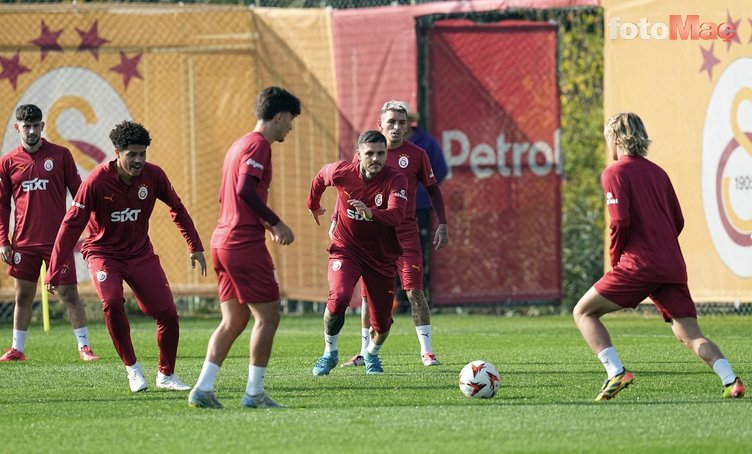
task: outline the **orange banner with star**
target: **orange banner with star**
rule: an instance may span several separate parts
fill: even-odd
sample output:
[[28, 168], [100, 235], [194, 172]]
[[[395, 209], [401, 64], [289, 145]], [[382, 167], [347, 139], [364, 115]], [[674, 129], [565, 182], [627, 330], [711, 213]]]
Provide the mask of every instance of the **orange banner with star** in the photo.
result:
[[605, 86], [604, 113], [606, 117], [621, 111], [632, 111], [642, 116], [652, 142], [648, 157], [666, 170], [671, 178], [682, 206], [686, 222], [680, 240], [688, 270], [690, 290], [696, 301], [748, 302], [752, 293], [752, 13], [747, 0], [726, 0], [715, 2], [696, 0], [636, 1], [605, 0]]
[[[304, 110], [284, 144], [274, 144], [275, 174], [269, 202], [284, 221], [304, 239], [288, 250], [269, 244], [276, 262], [283, 267], [283, 295], [288, 298], [318, 300], [327, 298], [325, 236], [303, 233], [312, 229], [303, 192], [278, 190], [293, 185], [295, 179], [308, 180], [322, 164], [337, 158], [336, 127], [329, 18], [327, 10], [289, 10], [251, 9], [236, 6], [116, 5], [5, 5], [0, 14], [0, 114], [5, 116], [2, 154], [17, 146], [20, 139], [13, 129], [15, 107], [21, 104], [37, 104], [44, 113], [46, 139], [71, 149], [83, 179], [98, 164], [115, 156], [108, 134], [115, 124], [127, 119], [142, 123], [153, 137], [146, 159], [163, 167], [191, 215], [206, 248], [217, 221], [218, 190], [224, 153], [233, 141], [255, 126], [255, 96], [266, 85], [281, 85], [291, 90], [303, 100]], [[151, 219], [150, 237], [176, 295], [216, 295], [216, 281], [210, 265], [208, 278], [192, 269], [184, 239], [173, 225], [167, 207], [158, 202]], [[83, 295], [93, 296], [86, 267], [78, 253], [77, 273]], [[3, 272], [0, 278], [0, 299], [13, 299], [13, 281]], [[321, 272], [310, 272], [315, 262]]]

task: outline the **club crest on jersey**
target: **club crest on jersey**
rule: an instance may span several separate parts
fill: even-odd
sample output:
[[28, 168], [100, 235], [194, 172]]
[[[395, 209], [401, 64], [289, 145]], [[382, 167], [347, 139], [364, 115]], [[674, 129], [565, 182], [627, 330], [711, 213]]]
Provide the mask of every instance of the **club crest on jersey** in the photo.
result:
[[332, 269], [333, 271], [337, 271], [341, 269], [342, 264], [340, 260], [334, 260], [332, 263]]
[[64, 264], [61, 268], [61, 275], [67, 275], [69, 268], [67, 264]]
[[46, 158], [48, 159], [45, 159], [43, 166], [45, 170], [49, 172], [50, 171], [54, 168], [54, 163], [52, 159], [50, 158]]
[[409, 159], [407, 155], [400, 155], [398, 162], [399, 167], [405, 169], [403, 168], [407, 168], [409, 164]]
[[148, 187], [147, 189], [146, 185], [141, 185], [138, 190], [138, 194], [137, 192], [138, 197], [140, 200], [144, 200], [147, 198], [148, 194]]
[[375, 203], [377, 206], [381, 206], [383, 201], [383, 197], [381, 193], [378, 193], [375, 197]]
[[22, 258], [21, 253], [17, 252], [15, 252], [13, 259], [14, 264], [16, 264], [16, 265], [20, 263]]
[[101, 270], [96, 272], [96, 278], [98, 282], [104, 282], [107, 278], [107, 273], [104, 271]]

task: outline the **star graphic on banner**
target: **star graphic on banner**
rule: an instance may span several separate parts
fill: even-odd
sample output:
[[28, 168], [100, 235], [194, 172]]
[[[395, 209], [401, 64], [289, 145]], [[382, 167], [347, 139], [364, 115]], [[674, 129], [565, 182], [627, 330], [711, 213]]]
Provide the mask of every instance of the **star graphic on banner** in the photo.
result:
[[0, 72], [0, 80], [8, 79], [15, 91], [18, 78], [21, 74], [32, 71], [28, 68], [20, 64], [20, 51], [17, 51], [13, 57], [9, 59], [0, 56], [0, 66], [2, 66], [2, 72]]
[[120, 64], [109, 69], [111, 71], [122, 74], [125, 88], [127, 89], [130, 81], [133, 77], [144, 80], [137, 68], [138, 65], [142, 56], [142, 52], [130, 58], [122, 51], [120, 51]]
[[727, 43], [727, 51], [730, 50], [731, 45], [735, 42], [741, 44], [739, 33], [739, 27], [741, 22], [741, 18], [734, 22], [731, 16], [729, 11], [727, 9], [727, 23], [733, 24], [736, 31], [733, 38], [730, 39]]
[[41, 35], [30, 43], [40, 47], [41, 57], [40, 62], [44, 60], [49, 52], [63, 52], [63, 49], [58, 42], [59, 37], [63, 31], [63, 29], [56, 31], [51, 31], [42, 19], [41, 24]]
[[721, 62], [714, 54], [714, 43], [712, 43], [709, 50], [704, 49], [701, 45], [700, 48], [702, 53], [703, 61], [703, 65], [698, 72], [707, 71], [709, 76], [709, 79], [712, 80], [712, 71], [714, 66]]
[[75, 28], [81, 39], [81, 42], [76, 51], [78, 52], [85, 51], [89, 51], [98, 61], [99, 53], [99, 47], [106, 43], [110, 42], [110, 41], [99, 36], [98, 31], [98, 21], [94, 21], [94, 22], [90, 29], [87, 31]]

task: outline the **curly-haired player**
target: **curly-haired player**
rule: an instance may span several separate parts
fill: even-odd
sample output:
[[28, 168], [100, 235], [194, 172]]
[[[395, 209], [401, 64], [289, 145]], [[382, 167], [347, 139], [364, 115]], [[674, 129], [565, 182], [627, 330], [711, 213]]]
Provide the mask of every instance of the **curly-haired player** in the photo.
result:
[[156, 385], [160, 389], [189, 390], [174, 373], [179, 337], [178, 316], [169, 284], [148, 236], [148, 224], [157, 198], [168, 205], [173, 220], [187, 242], [193, 267], [198, 261], [202, 275], [206, 275], [206, 264], [201, 241], [191, 218], [164, 172], [159, 166], [146, 162], [146, 151], [151, 142], [148, 131], [140, 124], [125, 120], [111, 131], [110, 138], [115, 148], [116, 159], [98, 165], [83, 182], [58, 232], [46, 281], [49, 291], [54, 293], [60, 282], [63, 266], [70, 256], [82, 231], [87, 227], [87, 235], [83, 243], [82, 252], [87, 262], [92, 282], [101, 300], [107, 327], [116, 350], [126, 367], [131, 391], [138, 392], [146, 389], [148, 385], [136, 356], [130, 336], [130, 326], [124, 307], [123, 281], [131, 287], [142, 312], [153, 317], [157, 323], [157, 341], [159, 349], [159, 364]]

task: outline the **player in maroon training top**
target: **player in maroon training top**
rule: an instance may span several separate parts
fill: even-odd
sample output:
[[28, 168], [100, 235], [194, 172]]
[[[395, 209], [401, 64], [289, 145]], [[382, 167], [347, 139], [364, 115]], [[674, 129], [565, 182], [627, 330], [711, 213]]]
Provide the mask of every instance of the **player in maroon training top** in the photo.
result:
[[328, 276], [330, 291], [324, 316], [325, 334], [325, 352], [315, 364], [312, 371], [317, 376], [328, 374], [338, 361], [338, 338], [355, 285], [362, 277], [365, 293], [370, 301], [371, 342], [363, 357], [368, 374], [384, 373], [378, 353], [387, 337], [392, 323], [391, 311], [396, 275], [396, 261], [402, 253], [397, 230], [404, 217], [407, 203], [407, 178], [400, 172], [386, 165], [387, 155], [387, 139], [378, 131], [368, 131], [360, 135], [358, 142], [358, 160], [352, 163], [336, 162], [324, 166], [313, 180], [307, 205], [317, 223], [325, 211], [320, 205], [320, 199], [327, 186], [335, 186], [340, 202], [337, 207], [339, 220], [332, 234]]
[[[15, 305], [12, 347], [0, 358], [0, 362], [24, 361], [27, 331], [31, 321], [32, 307], [42, 262], [49, 262], [56, 233], [65, 214], [67, 191], [75, 195], [81, 182], [73, 157], [68, 149], [51, 143], [40, 137], [44, 127], [42, 111], [35, 105], [28, 104], [17, 107], [14, 128], [19, 134], [22, 143], [0, 159], [0, 258], [8, 265], [8, 274], [15, 279]], [[85, 308], [78, 295], [75, 261], [72, 254], [65, 264], [65, 272], [60, 281], [60, 296], [65, 304], [78, 344], [80, 358], [86, 362], [99, 359], [90, 348], [86, 323]], [[15, 224], [11, 241], [9, 241], [11, 199], [15, 204]]]
[[716, 372], [724, 385], [722, 396], [728, 398], [743, 397], [745, 388], [717, 346], [703, 335], [697, 322], [696, 310], [687, 285], [686, 267], [678, 240], [684, 221], [679, 203], [669, 178], [665, 171], [645, 158], [650, 141], [641, 119], [634, 113], [619, 113], [606, 123], [605, 134], [609, 153], [616, 162], [604, 170], [601, 179], [610, 218], [611, 241], [610, 250], [611, 268], [579, 301], [573, 311], [574, 318], [579, 329], [592, 351], [597, 354], [607, 372], [607, 377], [596, 400], [609, 400], [633, 382], [634, 375], [623, 366], [600, 316], [624, 308], [634, 308], [646, 298], [652, 300], [666, 321], [671, 323], [675, 336]]
[[[428, 193], [439, 223], [434, 238], [434, 244], [437, 250], [443, 247], [448, 243], [448, 229], [442, 196], [426, 152], [405, 139], [408, 130], [407, 107], [402, 101], [388, 101], [382, 108], [378, 124], [380, 131], [386, 136], [388, 147], [387, 166], [395, 169], [406, 175], [408, 182], [407, 205], [404, 217], [397, 230], [403, 252], [397, 261], [402, 288], [406, 291], [411, 307], [412, 316], [420, 346], [421, 359], [424, 365], [429, 366], [439, 365], [432, 347], [432, 328], [430, 318], [430, 309], [424, 293], [423, 271], [424, 267], [416, 214], [416, 194], [419, 181], [423, 184]], [[367, 297], [362, 299], [361, 351], [342, 366], [357, 366], [363, 364], [363, 355], [369, 343], [368, 331], [370, 323], [368, 318]]]
[[286, 90], [278, 87], [268, 87], [260, 92], [256, 101], [257, 122], [253, 131], [244, 135], [232, 144], [225, 157], [220, 190], [220, 215], [211, 242], [214, 269], [218, 279], [219, 295], [222, 320], [210, 339], [205, 360], [198, 380], [188, 397], [189, 405], [200, 408], [223, 408], [214, 391], [215, 378], [233, 343], [244, 330], [252, 315], [254, 322], [250, 343], [249, 374], [241, 404], [245, 408], [277, 408], [284, 407], [267, 396], [264, 387], [264, 377], [270, 357], [274, 338], [280, 320], [279, 301], [279, 288], [273, 262], [265, 244], [265, 227], [271, 231], [273, 240], [282, 245], [290, 245], [294, 239], [293, 231], [266, 205], [272, 174], [271, 142], [282, 142], [293, 127], [293, 120], [302, 112], [299, 99]]
[[117, 155], [114, 160], [100, 164], [93, 170], [80, 187], [57, 235], [46, 280], [48, 288], [53, 294], [63, 277], [65, 266], [82, 231], [87, 230], [82, 249], [94, 287], [100, 297], [107, 327], [116, 350], [127, 369], [130, 388], [134, 393], [144, 390], [148, 385], [136, 356], [131, 339], [129, 322], [124, 307], [123, 281], [128, 283], [142, 312], [154, 318], [157, 323], [157, 341], [159, 348], [159, 364], [156, 385], [160, 389], [189, 390], [174, 373], [179, 337], [178, 316], [169, 284], [148, 236], [149, 221], [157, 198], [168, 205], [174, 222], [188, 243], [192, 265], [200, 264], [201, 274], [206, 275], [206, 266], [202, 244], [191, 218], [162, 169], [156, 165], [146, 162], [146, 151], [151, 141], [148, 131], [140, 124], [124, 120], [109, 133]]

